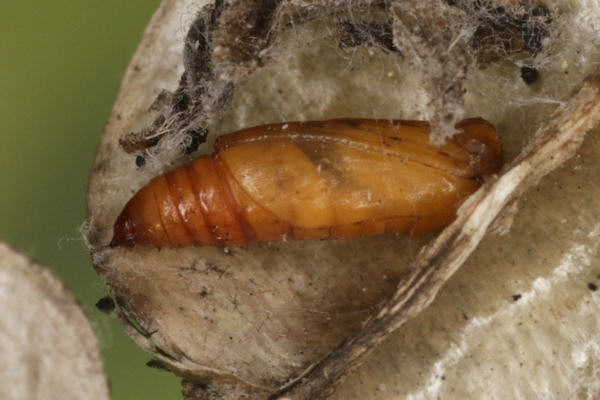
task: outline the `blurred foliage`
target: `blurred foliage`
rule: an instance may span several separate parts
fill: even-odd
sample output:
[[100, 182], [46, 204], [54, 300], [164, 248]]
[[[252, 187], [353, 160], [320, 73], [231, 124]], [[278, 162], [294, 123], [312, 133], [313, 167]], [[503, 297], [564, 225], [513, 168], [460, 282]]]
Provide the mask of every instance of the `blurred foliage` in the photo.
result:
[[105, 286], [92, 269], [89, 255], [78, 231], [85, 218], [85, 196], [88, 177], [97, 143], [117, 92], [121, 78], [146, 25], [160, 0], [99, 1], [34, 0], [23, 2], [4, 2], [0, 16], [0, 182], [3, 188], [0, 200], [0, 238], [52, 270], [79, 299], [99, 336], [114, 400], [137, 399], [181, 399], [178, 379], [171, 374], [144, 366], [150, 358], [126, 336], [115, 317], [102, 314], [94, 306], [95, 302], [106, 294]]

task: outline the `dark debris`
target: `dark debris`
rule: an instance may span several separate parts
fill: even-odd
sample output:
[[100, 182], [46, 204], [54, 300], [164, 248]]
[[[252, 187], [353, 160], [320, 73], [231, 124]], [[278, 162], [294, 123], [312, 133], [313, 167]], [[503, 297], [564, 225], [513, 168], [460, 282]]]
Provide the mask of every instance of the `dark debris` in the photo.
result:
[[536, 82], [539, 78], [539, 73], [537, 69], [535, 68], [528, 67], [524, 66], [525, 67], [521, 67], [520, 74], [521, 77], [526, 84], [530, 85]]
[[100, 311], [104, 313], [109, 314], [115, 309], [115, 303], [113, 299], [109, 296], [105, 296], [97, 301], [95, 305], [96, 308]]

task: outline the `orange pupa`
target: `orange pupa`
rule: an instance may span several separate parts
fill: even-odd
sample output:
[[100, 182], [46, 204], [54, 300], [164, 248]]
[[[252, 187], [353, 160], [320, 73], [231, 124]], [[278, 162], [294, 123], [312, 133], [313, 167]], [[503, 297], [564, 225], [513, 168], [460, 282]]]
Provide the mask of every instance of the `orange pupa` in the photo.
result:
[[440, 148], [429, 144], [429, 126], [427, 122], [395, 120], [349, 119], [271, 124], [246, 129], [217, 138], [213, 154], [202, 156], [153, 179], [129, 201], [115, 223], [112, 246], [146, 246], [163, 247], [208, 246], [232, 247], [259, 241], [358, 237], [389, 233], [421, 233], [439, 229], [452, 222], [461, 203], [480, 186], [484, 177], [498, 172], [502, 164], [501, 144], [494, 127], [483, 119], [475, 118], [461, 121], [456, 128], [462, 131]]

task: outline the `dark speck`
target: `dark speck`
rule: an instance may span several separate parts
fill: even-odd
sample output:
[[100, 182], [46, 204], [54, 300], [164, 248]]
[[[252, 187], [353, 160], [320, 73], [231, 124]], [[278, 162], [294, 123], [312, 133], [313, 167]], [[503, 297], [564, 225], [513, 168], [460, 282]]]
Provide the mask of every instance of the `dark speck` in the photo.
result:
[[188, 144], [184, 150], [185, 154], [190, 154], [196, 151], [201, 143], [205, 143], [208, 132], [206, 129], [202, 128], [197, 128], [199, 129], [188, 132], [189, 140]]
[[513, 301], [517, 301], [523, 296], [520, 294], [513, 294], [512, 297]]
[[147, 366], [151, 368], [154, 368], [162, 370], [168, 370], [166, 366], [161, 362], [159, 360], [153, 359], [146, 363], [146, 367]]
[[522, 67], [521, 70], [521, 77], [525, 83], [529, 85], [532, 84], [537, 81], [539, 77], [539, 73], [537, 69], [529, 67]]
[[596, 291], [598, 288], [596, 284], [592, 283], [588, 283], [588, 289], [592, 291]]
[[114, 301], [111, 297], [107, 296], [106, 296], [97, 301], [95, 305], [98, 310], [102, 312], [107, 314], [111, 312], [115, 309], [115, 305]]
[[142, 167], [145, 163], [145, 158], [141, 155], [137, 155], [139, 156], [136, 156], [135, 162], [138, 167]]

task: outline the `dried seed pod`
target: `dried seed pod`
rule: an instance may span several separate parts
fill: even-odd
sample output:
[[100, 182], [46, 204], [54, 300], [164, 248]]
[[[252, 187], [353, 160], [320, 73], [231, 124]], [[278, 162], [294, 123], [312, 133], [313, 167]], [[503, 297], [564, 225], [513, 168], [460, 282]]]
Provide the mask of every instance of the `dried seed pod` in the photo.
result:
[[200, 157], [152, 180], [131, 199], [115, 223], [112, 245], [171, 247], [197, 245], [236, 246], [255, 241], [365, 236], [399, 232], [421, 233], [439, 229], [452, 221], [461, 202], [479, 187], [482, 177], [497, 172], [501, 166], [501, 145], [493, 126], [480, 118], [464, 120], [456, 126], [464, 131], [439, 148], [429, 144], [429, 124], [417, 121], [348, 119], [263, 125], [219, 137], [213, 154]]
[[[560, 143], [553, 152], [537, 153], [555, 164], [578, 140], [556, 141], [553, 135], [532, 135], [543, 121], [576, 129], [589, 122], [590, 118], [556, 118], [547, 100], [566, 101], [596, 64], [599, 46], [594, 46], [596, 12], [573, 2], [543, 2], [552, 10], [554, 23], [536, 60], [502, 55], [492, 68], [478, 69], [469, 33], [475, 32], [487, 13], [466, 5], [462, 16], [448, 8], [452, 2], [366, 2], [381, 9], [372, 19], [366, 11], [300, 25], [311, 16], [285, 7], [303, 7], [314, 15], [334, 15], [333, 7], [349, 8], [347, 2], [197, 1], [164, 1], [132, 62], [99, 147], [89, 188], [89, 238], [96, 270], [107, 281], [111, 294], [120, 300], [116, 312], [135, 342], [185, 379], [185, 398], [219, 397], [224, 399], [288, 397], [298, 399], [315, 398], [315, 391], [304, 397], [282, 391], [282, 385], [295, 382], [311, 389], [334, 376], [331, 367], [307, 377], [307, 367], [318, 364], [329, 354], [339, 355], [338, 344], [346, 341], [364, 349], [365, 340], [385, 340], [353, 370], [331, 398], [384, 400], [391, 398], [534, 397], [539, 386], [554, 397], [594, 396], [594, 348], [600, 312], [588, 287], [598, 261], [597, 155], [600, 135], [591, 135], [580, 156], [522, 197], [522, 182], [548, 171], [517, 155], [524, 141], [532, 148]], [[209, 246], [156, 250], [152, 248], [105, 248], [112, 236], [115, 219], [132, 193], [123, 188], [140, 188], [158, 167], [180, 156], [189, 143], [188, 132], [204, 126], [214, 134], [257, 124], [262, 120], [331, 118], [338, 115], [395, 115], [399, 108], [408, 115], [423, 115], [453, 129], [452, 116], [483, 114], [503, 128], [503, 149], [516, 173], [495, 192], [480, 190], [461, 207], [460, 216], [476, 207], [480, 211], [466, 225], [463, 218], [435, 241], [444, 245], [430, 264], [440, 270], [449, 262], [457, 268], [468, 256], [464, 249], [480, 244], [455, 275], [421, 274], [429, 248], [419, 249], [433, 234], [398, 238], [388, 235], [352, 240], [278, 242], [241, 247], [226, 253]], [[339, 20], [357, 21], [352, 15], [366, 21], [392, 21], [394, 42], [414, 49], [415, 57], [365, 48], [337, 51], [332, 25]], [[126, 133], [143, 129], [149, 137], [165, 132], [157, 146], [135, 150], [148, 155], [146, 167], [139, 168], [117, 142]], [[545, 83], [530, 89], [515, 74], [515, 62], [544, 65]], [[157, 94], [166, 87], [182, 100], [160, 110], [165, 123], [155, 127], [147, 110]], [[393, 334], [378, 317], [387, 310], [408, 310], [412, 321]], [[491, 218], [506, 231], [517, 207], [520, 211], [509, 234], [481, 236]], [[421, 289], [394, 295], [399, 283], [422, 282]], [[498, 217], [498, 195], [518, 198]], [[274, 4], [286, 19], [277, 25], [269, 23]], [[184, 46], [181, 30], [194, 17], [203, 24], [193, 24]], [[442, 29], [434, 38], [423, 26], [424, 18]], [[585, 106], [577, 107], [568, 102], [567, 111], [592, 110], [590, 96]], [[341, 369], [351, 365], [346, 357], [333, 359]], [[445, 284], [436, 301], [429, 293]], [[273, 47], [262, 47], [266, 32]], [[394, 12], [406, 3], [408, 13]], [[511, 299], [516, 292], [523, 296], [517, 303]], [[425, 312], [413, 311], [420, 306], [430, 306]], [[292, 26], [285, 34], [277, 26]], [[365, 330], [368, 319], [378, 322]], [[227, 93], [236, 93], [227, 104]]]

